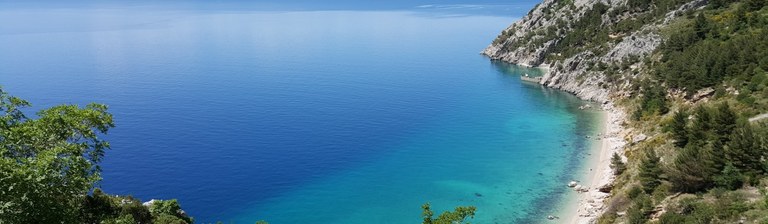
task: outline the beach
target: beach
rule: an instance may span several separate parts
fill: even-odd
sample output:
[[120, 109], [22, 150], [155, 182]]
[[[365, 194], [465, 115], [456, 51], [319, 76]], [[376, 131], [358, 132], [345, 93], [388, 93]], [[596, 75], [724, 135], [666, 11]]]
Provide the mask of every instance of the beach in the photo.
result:
[[[622, 151], [626, 143], [621, 135], [623, 128], [621, 125], [625, 118], [625, 114], [621, 109], [615, 108], [611, 102], [602, 106], [601, 110], [602, 114], [600, 119], [601, 125], [599, 138], [592, 147], [592, 152], [585, 162], [585, 165], [577, 176], [583, 180], [575, 180], [579, 186], [573, 188], [583, 188], [585, 192], [575, 190], [571, 193], [578, 194], [570, 198], [565, 205], [565, 214], [561, 223], [594, 223], [602, 213], [605, 207], [604, 201], [611, 194], [598, 191], [602, 187], [612, 184], [615, 177], [610, 166], [612, 153], [616, 152], [623, 156]], [[567, 187], [568, 183], [564, 183], [562, 187]]]

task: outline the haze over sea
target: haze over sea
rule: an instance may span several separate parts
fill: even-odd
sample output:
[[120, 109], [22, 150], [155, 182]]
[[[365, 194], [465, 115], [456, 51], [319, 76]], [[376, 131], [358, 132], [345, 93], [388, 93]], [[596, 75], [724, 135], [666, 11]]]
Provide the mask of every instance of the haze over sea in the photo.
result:
[[504, 28], [531, 9], [537, 1], [494, 1], [478, 3], [453, 1], [390, 1], [375, 3], [336, 1], [215, 2], [195, 1], [142, 2], [78, 1], [0, 2], [0, 83], [6, 91], [33, 102], [33, 111], [62, 103], [81, 104], [96, 102], [108, 104], [118, 126], [105, 137], [113, 145], [103, 162], [103, 190], [113, 194], [131, 194], [144, 200], [176, 198], [198, 222], [252, 223], [263, 218], [273, 224], [310, 223], [420, 223], [421, 205], [429, 201], [439, 212], [465, 204], [479, 207], [473, 223], [534, 223], [555, 212], [570, 193], [563, 187], [577, 172], [589, 150], [584, 136], [596, 132], [597, 114], [576, 109], [585, 103], [568, 94], [521, 82], [518, 75], [540, 72], [492, 62], [478, 54]]

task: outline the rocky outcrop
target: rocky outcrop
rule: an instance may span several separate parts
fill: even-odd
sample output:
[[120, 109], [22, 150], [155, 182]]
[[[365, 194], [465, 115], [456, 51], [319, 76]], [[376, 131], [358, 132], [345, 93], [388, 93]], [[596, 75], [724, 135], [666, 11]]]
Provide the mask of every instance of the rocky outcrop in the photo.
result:
[[[606, 31], [596, 33], [607, 36], [593, 38], [605, 42], [585, 46], [579, 44], [577, 48], [565, 49], [561, 46], [566, 36], [573, 32], [579, 20], [591, 17], [590, 22], [595, 21], [595, 13], [589, 14], [591, 9], [598, 3], [604, 4], [608, 8], [606, 12], [599, 15], [599, 28], [606, 28], [648, 13], [654, 6], [646, 10], [627, 7], [627, 0], [545, 0], [527, 15], [504, 30], [482, 53], [492, 59], [525, 66], [545, 68], [545, 72], [539, 83], [548, 87], [560, 89], [574, 94], [582, 99], [600, 102], [609, 115], [606, 127], [608, 131], [604, 137], [602, 158], [609, 158], [612, 153], [622, 152], [626, 143], [619, 135], [622, 129], [620, 124], [624, 122], [625, 117], [622, 111], [613, 107], [612, 101], [618, 98], [630, 95], [632, 82], [637, 76], [645, 73], [644, 59], [651, 55], [662, 43], [661, 30], [686, 11], [701, 8], [708, 0], [693, 0], [665, 13], [653, 14], [653, 22], [632, 25], [633, 29], [615, 29], [622, 32], [611, 33]], [[613, 174], [608, 159], [599, 164], [592, 186], [582, 186], [573, 181], [567, 185], [584, 196], [579, 202], [576, 223], [595, 223], [597, 218], [607, 209], [604, 202], [613, 190]], [[645, 140], [647, 136], [638, 136], [636, 143]], [[589, 23], [594, 29], [595, 23]]]
[[[584, 16], [596, 3], [608, 5], [608, 13], [602, 15], [602, 27], [607, 27], [620, 21], [644, 13], [626, 9], [626, 0], [576, 0], [572, 2], [559, 0], [544, 0], [527, 15], [504, 30], [491, 45], [481, 52], [492, 59], [525, 66], [548, 68], [539, 83], [546, 86], [564, 90], [572, 93], [583, 99], [606, 103], [611, 99], [612, 93], [616, 93], [631, 86], [628, 81], [642, 70], [642, 58], [651, 54], [663, 42], [658, 30], [685, 11], [698, 8], [706, 4], [706, 0], [693, 0], [669, 12], [656, 22], [643, 25], [640, 29], [623, 33], [608, 34], [609, 40], [606, 44], [609, 50], [605, 51], [586, 49], [563, 58], [556, 48], [557, 44], [569, 32], [573, 31], [573, 24]], [[606, 68], [595, 68], [600, 65], [606, 65], [617, 67], [612, 74], [606, 74]]]

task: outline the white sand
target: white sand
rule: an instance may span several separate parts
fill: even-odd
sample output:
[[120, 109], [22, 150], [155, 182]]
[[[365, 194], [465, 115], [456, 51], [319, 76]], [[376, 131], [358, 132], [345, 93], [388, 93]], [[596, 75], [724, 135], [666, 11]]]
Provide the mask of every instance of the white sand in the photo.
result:
[[[601, 215], [605, 208], [604, 201], [610, 194], [597, 191], [600, 187], [611, 183], [615, 178], [610, 167], [610, 161], [614, 152], [621, 152], [626, 143], [621, 135], [623, 128], [621, 125], [625, 118], [624, 112], [609, 103], [603, 106], [604, 113], [603, 118], [602, 137], [600, 144], [596, 144], [590, 159], [586, 162], [584, 180], [579, 180], [579, 184], [588, 187], [589, 191], [584, 193], [573, 191], [572, 194], [578, 194], [576, 201], [569, 202], [566, 209], [572, 212], [566, 212], [567, 216], [563, 217], [563, 223], [595, 223], [597, 218]], [[564, 188], [569, 183], [563, 183]], [[623, 155], [623, 153], [618, 154]]]

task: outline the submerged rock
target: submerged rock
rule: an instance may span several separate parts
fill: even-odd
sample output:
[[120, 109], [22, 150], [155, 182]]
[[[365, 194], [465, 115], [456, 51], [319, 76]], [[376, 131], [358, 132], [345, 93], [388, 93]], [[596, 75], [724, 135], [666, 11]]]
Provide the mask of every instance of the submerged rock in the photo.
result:
[[552, 220], [559, 219], [559, 217], [557, 216], [552, 215], [548, 215], [547, 218], [548, 220]]

